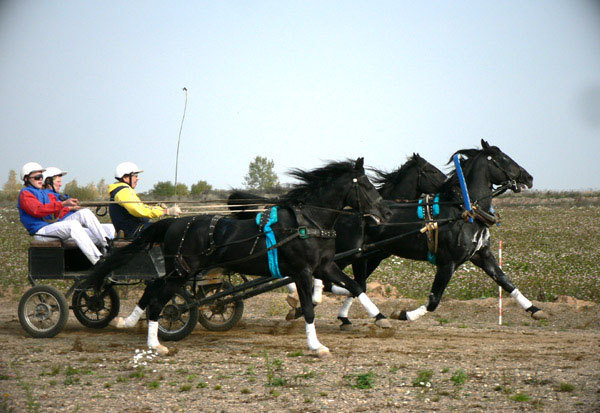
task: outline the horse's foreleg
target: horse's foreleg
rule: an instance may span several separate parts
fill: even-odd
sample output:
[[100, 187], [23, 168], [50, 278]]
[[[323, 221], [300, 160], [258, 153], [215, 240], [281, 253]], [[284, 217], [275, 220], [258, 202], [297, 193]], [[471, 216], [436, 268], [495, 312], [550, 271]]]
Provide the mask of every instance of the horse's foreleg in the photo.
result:
[[392, 313], [391, 318], [395, 318], [406, 321], [415, 321], [426, 313], [435, 311], [441, 300], [443, 294], [455, 270], [455, 266], [453, 262], [448, 264], [438, 266], [436, 274], [429, 297], [427, 306], [423, 305], [416, 309], [411, 311], [401, 310], [403, 311], [396, 311]]
[[324, 271], [329, 280], [338, 285], [348, 290], [353, 297], [357, 297], [359, 301], [367, 311], [370, 316], [375, 318], [375, 324], [382, 328], [390, 328], [391, 325], [387, 319], [379, 310], [366, 294], [363, 288], [358, 283], [343, 272], [335, 263], [332, 263], [326, 267]]
[[312, 273], [309, 269], [303, 271], [295, 277], [299, 297], [305, 320], [308, 346], [310, 350], [315, 352], [319, 357], [323, 357], [329, 355], [329, 349], [320, 343], [317, 337], [314, 322], [314, 305], [312, 301]]
[[537, 307], [516, 288], [508, 277], [499, 266], [493, 254], [488, 246], [485, 246], [471, 257], [471, 262], [482, 269], [487, 274], [513, 298], [517, 301], [522, 308], [531, 313], [531, 316], [535, 319], [542, 319], [547, 318], [547, 314]]
[[[337, 318], [343, 323], [339, 326], [341, 330], [352, 330], [352, 324], [348, 317], [348, 314], [352, 304], [353, 304], [354, 298], [349, 291], [344, 288], [334, 285], [331, 291], [339, 295], [346, 295], [347, 297], [339, 311]], [[379, 261], [373, 265], [373, 263], [366, 259], [360, 259], [352, 263], [352, 266], [355, 280], [361, 287], [366, 292], [366, 280], [368, 277], [377, 266]]]

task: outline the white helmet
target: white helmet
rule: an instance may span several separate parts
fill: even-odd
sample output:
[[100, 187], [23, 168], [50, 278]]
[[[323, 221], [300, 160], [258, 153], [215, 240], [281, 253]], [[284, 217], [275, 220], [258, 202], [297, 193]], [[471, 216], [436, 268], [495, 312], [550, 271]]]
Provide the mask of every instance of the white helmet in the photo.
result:
[[29, 162], [24, 165], [23, 166], [21, 170], [21, 179], [24, 180], [26, 176], [35, 171], [39, 171], [41, 172], [45, 171], [45, 167], [44, 169], [39, 163], [33, 162]]
[[49, 177], [59, 176], [63, 176], [67, 174], [67, 171], [64, 171], [59, 168], [55, 167], [48, 167], [43, 174], [44, 180], [44, 181]]
[[124, 162], [119, 164], [116, 168], [115, 173], [115, 177], [116, 179], [120, 179], [124, 177], [126, 175], [139, 173], [143, 172], [135, 163], [131, 162]]

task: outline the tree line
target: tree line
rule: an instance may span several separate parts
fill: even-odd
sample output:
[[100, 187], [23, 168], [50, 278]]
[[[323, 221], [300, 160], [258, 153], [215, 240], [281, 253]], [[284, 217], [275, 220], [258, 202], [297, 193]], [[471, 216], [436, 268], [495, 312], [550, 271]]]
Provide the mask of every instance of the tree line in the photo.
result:
[[[274, 170], [275, 162], [264, 157], [256, 156], [254, 160], [250, 162], [243, 184], [246, 189], [258, 191], [270, 191], [279, 192], [281, 188], [278, 177]], [[162, 199], [177, 197], [182, 197], [198, 199], [215, 192], [219, 193], [224, 191], [216, 189], [205, 180], [200, 180], [189, 187], [183, 183], [177, 183], [177, 185], [170, 181], [160, 181], [154, 184], [153, 188], [146, 192], [140, 194], [151, 198]], [[108, 185], [103, 178], [96, 183], [91, 182], [81, 187], [75, 178], [64, 185], [63, 192], [72, 197], [88, 201], [109, 199]], [[0, 195], [0, 200], [11, 201], [16, 201], [19, 193], [23, 186], [15, 170], [10, 170], [7, 181], [3, 185]]]

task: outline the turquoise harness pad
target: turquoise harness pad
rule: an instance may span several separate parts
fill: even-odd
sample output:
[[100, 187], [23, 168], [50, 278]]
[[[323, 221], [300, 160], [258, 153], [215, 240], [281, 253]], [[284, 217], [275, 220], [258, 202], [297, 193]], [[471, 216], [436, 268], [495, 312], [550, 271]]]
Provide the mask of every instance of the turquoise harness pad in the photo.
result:
[[[274, 224], [278, 221], [278, 217], [277, 213], [279, 207], [275, 206], [270, 209], [269, 220], [264, 226], [263, 231], [266, 237], [266, 243], [267, 249], [270, 248], [277, 243], [276, 240], [275, 235], [271, 227]], [[277, 248], [267, 251], [269, 269], [273, 277], [278, 278], [282, 278], [279, 268], [278, 261]], [[260, 226], [261, 220], [263, 213], [258, 213], [256, 217], [256, 224]]]
[[[419, 219], [425, 219], [426, 213], [426, 208], [430, 208], [425, 199], [420, 199], [418, 203], [417, 210], [417, 215]], [[434, 198], [433, 203], [431, 206], [431, 217], [434, 218], [439, 216], [440, 211], [439, 198], [439, 194], [436, 194]], [[436, 257], [431, 251], [427, 251], [427, 257], [429, 262], [434, 265], [436, 264]]]

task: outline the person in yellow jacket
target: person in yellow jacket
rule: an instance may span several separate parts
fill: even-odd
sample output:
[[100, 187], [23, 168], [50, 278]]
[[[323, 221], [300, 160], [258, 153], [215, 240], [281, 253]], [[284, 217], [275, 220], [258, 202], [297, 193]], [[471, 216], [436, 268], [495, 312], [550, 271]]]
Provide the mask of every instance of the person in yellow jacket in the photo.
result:
[[116, 201], [109, 206], [109, 213], [117, 234], [123, 231], [125, 238], [133, 238], [137, 236], [141, 230], [150, 225], [150, 219], [160, 217], [164, 215], [178, 215], [182, 212], [178, 206], [174, 206], [167, 208], [160, 206], [150, 206], [142, 202], [135, 191], [139, 177], [138, 174], [143, 172], [134, 162], [123, 162], [116, 167], [115, 176], [116, 182], [108, 186], [108, 190], [110, 197], [110, 201]]

